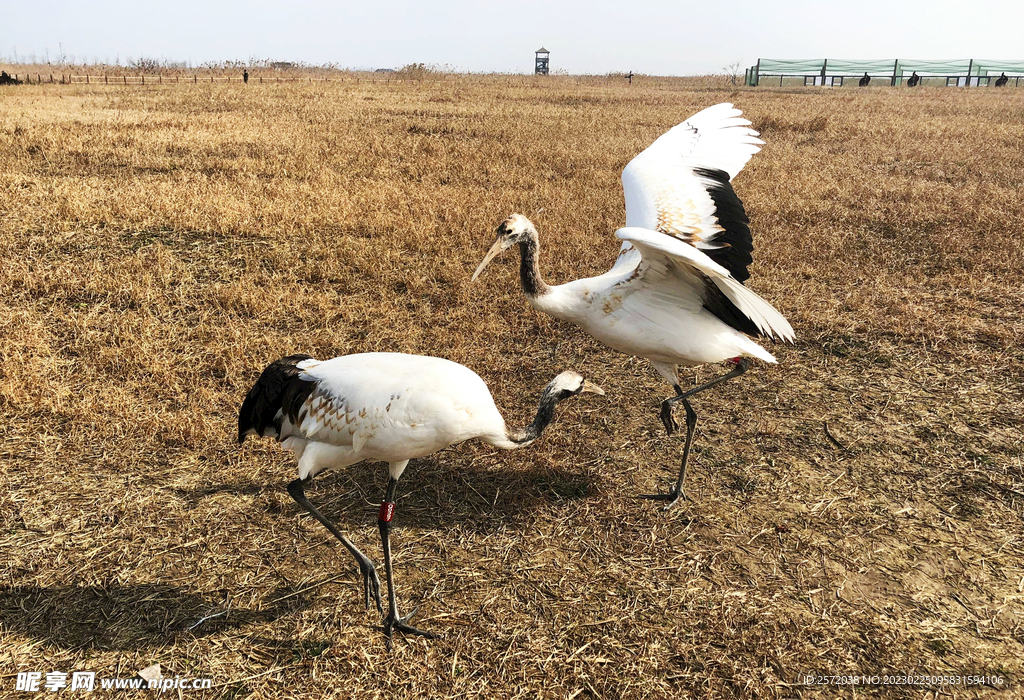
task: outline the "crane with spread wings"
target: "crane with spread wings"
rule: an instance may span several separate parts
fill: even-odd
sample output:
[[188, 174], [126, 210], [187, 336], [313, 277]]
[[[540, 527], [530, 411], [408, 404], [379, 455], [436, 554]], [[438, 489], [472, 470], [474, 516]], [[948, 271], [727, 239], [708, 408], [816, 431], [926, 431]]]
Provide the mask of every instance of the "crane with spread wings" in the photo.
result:
[[[678, 479], [668, 493], [649, 494], [647, 498], [667, 500], [669, 509], [683, 496], [683, 484], [697, 417], [688, 398], [747, 370], [750, 356], [774, 364], [776, 358], [751, 338], [795, 339], [792, 326], [772, 305], [745, 286], [753, 248], [749, 219], [730, 182], [764, 143], [732, 104], [724, 103], [704, 109], [661, 136], [627, 165], [622, 174], [626, 208], [626, 225], [615, 233], [623, 241], [617, 260], [606, 274], [553, 286], [544, 283], [538, 267], [539, 242], [536, 227], [524, 216], [514, 213], [498, 226], [497, 239], [474, 273], [474, 281], [495, 256], [516, 244], [521, 252], [520, 278], [523, 290], [533, 308], [578, 325], [604, 344], [622, 353], [647, 358], [677, 394], [661, 403], [660, 417], [669, 435], [679, 429], [673, 415], [674, 404], [682, 403], [686, 413], [687, 431]], [[730, 361], [736, 366], [728, 373], [685, 392], [680, 385], [676, 367]]]

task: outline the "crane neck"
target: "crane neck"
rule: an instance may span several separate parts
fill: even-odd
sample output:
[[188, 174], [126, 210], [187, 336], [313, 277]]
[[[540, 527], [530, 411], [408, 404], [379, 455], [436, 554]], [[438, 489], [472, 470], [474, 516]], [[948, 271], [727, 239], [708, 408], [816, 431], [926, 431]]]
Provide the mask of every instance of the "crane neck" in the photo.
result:
[[520, 274], [523, 291], [529, 297], [538, 297], [550, 293], [551, 288], [542, 280], [539, 268], [539, 243], [535, 235], [531, 235], [530, 237], [519, 243], [521, 257]]
[[539, 403], [536, 415], [533, 421], [522, 430], [514, 431], [505, 430], [507, 438], [510, 443], [509, 448], [525, 447], [529, 445], [540, 437], [542, 433], [553, 419], [555, 408], [559, 401], [557, 392], [549, 385], [543, 390]]

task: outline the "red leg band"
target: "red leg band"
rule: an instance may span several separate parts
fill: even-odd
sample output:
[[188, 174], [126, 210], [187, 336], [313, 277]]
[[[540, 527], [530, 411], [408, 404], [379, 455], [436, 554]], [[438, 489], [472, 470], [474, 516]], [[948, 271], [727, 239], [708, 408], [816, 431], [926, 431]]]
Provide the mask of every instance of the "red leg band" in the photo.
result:
[[383, 522], [391, 522], [395, 507], [395, 502], [381, 502], [379, 514], [379, 520]]

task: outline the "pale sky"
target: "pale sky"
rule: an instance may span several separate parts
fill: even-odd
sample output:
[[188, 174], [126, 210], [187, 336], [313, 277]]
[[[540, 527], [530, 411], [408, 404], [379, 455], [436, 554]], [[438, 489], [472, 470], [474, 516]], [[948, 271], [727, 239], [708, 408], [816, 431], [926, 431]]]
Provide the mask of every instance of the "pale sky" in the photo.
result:
[[912, 59], [967, 59], [1024, 60], [1024, 0], [811, 2], [807, 0], [702, 0], [596, 0], [592, 2], [525, 0], [485, 3], [464, 0], [393, 0], [389, 2], [241, 0], [86, 0], [2, 1], [1, 6], [0, 59], [58, 60], [61, 45], [69, 61], [125, 62], [142, 57], [199, 64], [210, 61], [268, 59], [364, 69], [395, 68], [414, 62], [450, 66], [459, 71], [533, 73], [534, 51], [542, 46], [551, 52], [551, 71], [600, 74], [618, 70], [665, 76], [717, 73], [736, 61], [746, 68], [759, 58]]

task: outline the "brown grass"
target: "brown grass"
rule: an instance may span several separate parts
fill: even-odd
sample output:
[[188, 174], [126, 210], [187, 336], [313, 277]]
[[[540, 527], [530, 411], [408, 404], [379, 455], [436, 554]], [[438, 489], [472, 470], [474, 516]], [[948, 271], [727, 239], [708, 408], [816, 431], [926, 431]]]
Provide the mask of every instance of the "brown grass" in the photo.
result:
[[[0, 694], [12, 693], [17, 671], [84, 670], [125, 677], [156, 661], [171, 675], [214, 678], [216, 697], [847, 697], [850, 688], [800, 686], [802, 674], [1000, 673], [1015, 693], [1024, 668], [1022, 315], [1024, 116], [1014, 90], [735, 90], [666, 81], [629, 87], [495, 78], [431, 83], [157, 87], [25, 86], [0, 89], [0, 480]], [[720, 101], [737, 102], [768, 142], [734, 183], [754, 219], [756, 260], [750, 284], [793, 321], [798, 345], [772, 348], [781, 364], [762, 366], [695, 402], [701, 421], [688, 483], [693, 500], [667, 514], [635, 495], [666, 485], [677, 467], [681, 442], [665, 436], [655, 413], [667, 390], [646, 363], [608, 351], [576, 329], [531, 311], [518, 291], [514, 255], [504, 256], [473, 286], [468, 279], [505, 214], [538, 210], [545, 274], [555, 283], [606, 269], [618, 248], [610, 233], [624, 220], [618, 178], [624, 163], [659, 134], [698, 109]], [[325, 357], [369, 349], [436, 354], [467, 364], [485, 378], [512, 423], [526, 419], [542, 384], [562, 368], [578, 369], [609, 392], [567, 404], [540, 444], [512, 454], [469, 443], [413, 463], [402, 481], [394, 540], [399, 601], [443, 640], [401, 639], [385, 654], [376, 615], [362, 611], [354, 562], [283, 490], [295, 467], [270, 440], [235, 445], [235, 412], [247, 388], [268, 361], [298, 350]], [[316, 479], [309, 496], [379, 560], [375, 513], [387, 477], [381, 464], [365, 464]], [[856, 694], [917, 698], [923, 689], [884, 687]], [[957, 697], [982, 696], [990, 688], [946, 688]]]

